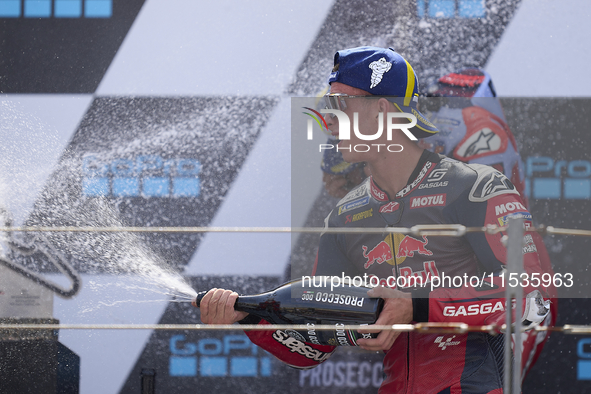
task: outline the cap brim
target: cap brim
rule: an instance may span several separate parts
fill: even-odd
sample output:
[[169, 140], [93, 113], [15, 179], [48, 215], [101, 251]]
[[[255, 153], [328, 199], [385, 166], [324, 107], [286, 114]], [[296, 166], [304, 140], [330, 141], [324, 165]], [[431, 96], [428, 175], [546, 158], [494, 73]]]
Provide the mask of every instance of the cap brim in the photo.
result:
[[416, 102], [412, 101], [409, 106], [405, 106], [397, 102], [398, 100], [389, 99], [397, 108], [400, 112], [409, 113], [413, 114], [417, 120], [417, 125], [410, 129], [411, 133], [418, 139], [425, 138], [429, 137], [439, 132], [435, 125], [428, 121], [426, 117], [421, 113], [418, 110], [416, 106]]

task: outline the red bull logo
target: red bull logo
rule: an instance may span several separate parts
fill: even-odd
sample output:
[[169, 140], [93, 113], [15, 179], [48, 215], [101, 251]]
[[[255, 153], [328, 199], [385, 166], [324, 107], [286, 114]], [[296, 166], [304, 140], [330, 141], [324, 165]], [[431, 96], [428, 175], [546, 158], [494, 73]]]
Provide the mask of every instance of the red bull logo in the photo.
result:
[[392, 259], [392, 253], [390, 247], [387, 242], [382, 241], [367, 253], [368, 247], [364, 245], [362, 246], [363, 250], [363, 255], [367, 260], [364, 266], [365, 270], [374, 263], [381, 264], [388, 260]]
[[413, 257], [415, 252], [420, 253], [418, 254], [430, 256], [434, 253], [424, 247], [429, 243], [427, 237], [422, 235], [423, 241], [421, 241], [410, 236], [405, 236], [403, 240], [400, 243], [398, 249], [397, 258], [406, 257]]
[[432, 280], [433, 277], [440, 277], [435, 261], [427, 261], [423, 263], [423, 270], [417, 271], [413, 271], [411, 267], [404, 267], [400, 269], [400, 275], [406, 279], [405, 286], [400, 287], [413, 287], [418, 285], [423, 286]]

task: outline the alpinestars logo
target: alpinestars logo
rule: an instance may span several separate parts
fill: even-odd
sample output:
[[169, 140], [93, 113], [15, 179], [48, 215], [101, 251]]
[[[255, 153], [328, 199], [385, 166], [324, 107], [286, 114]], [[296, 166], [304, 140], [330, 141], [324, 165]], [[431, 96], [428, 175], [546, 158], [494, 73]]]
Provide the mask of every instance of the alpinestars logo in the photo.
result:
[[489, 128], [484, 128], [468, 138], [457, 150], [457, 156], [465, 158], [469, 158], [483, 153], [500, 150], [502, 145], [501, 138]]
[[438, 346], [443, 350], [447, 349], [445, 348], [447, 347], [459, 345], [462, 341], [452, 341], [455, 337], [455, 335], [451, 337], [446, 339], [445, 341], [443, 340], [444, 336], [440, 336], [435, 339], [434, 343], [439, 345]]
[[388, 204], [384, 205], [380, 208], [379, 212], [384, 213], [390, 213], [395, 211], [399, 209], [399, 207], [400, 207], [398, 202], [389, 202]]
[[433, 163], [429, 162], [427, 162], [421, 170], [417, 178], [410, 184], [406, 186], [400, 191], [396, 194], [396, 197], [403, 197], [410, 192], [424, 179], [425, 175], [429, 172], [433, 165]]
[[483, 202], [493, 197], [504, 194], [519, 194], [516, 190], [514, 185], [502, 174], [493, 168], [476, 164], [472, 164], [473, 168], [478, 172], [478, 177], [471, 190], [469, 196], [469, 200], [473, 202]]
[[482, 188], [482, 192], [484, 196], [491, 195], [511, 188], [511, 186], [506, 178], [501, 174], [492, 174], [486, 182]]
[[381, 81], [384, 73], [388, 72], [391, 68], [392, 64], [386, 61], [386, 60], [383, 56], [382, 58], [369, 64], [369, 68], [372, 70], [371, 81], [370, 89], [371, 89], [378, 85]]

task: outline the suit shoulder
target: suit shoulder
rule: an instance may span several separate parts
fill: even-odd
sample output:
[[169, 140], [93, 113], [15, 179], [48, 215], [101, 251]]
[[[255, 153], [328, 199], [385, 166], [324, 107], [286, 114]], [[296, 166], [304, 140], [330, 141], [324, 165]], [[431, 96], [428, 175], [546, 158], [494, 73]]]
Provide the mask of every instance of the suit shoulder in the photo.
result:
[[359, 197], [363, 197], [364, 196], [369, 195], [369, 184], [370, 180], [369, 177], [364, 180], [358, 185], [353, 188], [348, 194], [336, 203], [337, 207], [342, 205]]
[[[368, 178], [353, 189], [342, 199], [338, 202], [335, 208], [331, 213], [333, 220], [336, 225], [345, 225], [347, 222], [347, 216], [371, 208], [375, 203], [375, 199], [371, 196], [370, 189], [370, 179]], [[348, 215], [342, 215], [346, 213]]]
[[469, 195], [469, 200], [473, 202], [483, 202], [500, 195], [507, 194], [514, 194], [519, 195], [519, 193], [513, 184], [505, 175], [494, 168], [486, 165], [478, 164], [466, 164], [466, 166], [474, 171], [475, 177], [476, 178], [472, 185]]

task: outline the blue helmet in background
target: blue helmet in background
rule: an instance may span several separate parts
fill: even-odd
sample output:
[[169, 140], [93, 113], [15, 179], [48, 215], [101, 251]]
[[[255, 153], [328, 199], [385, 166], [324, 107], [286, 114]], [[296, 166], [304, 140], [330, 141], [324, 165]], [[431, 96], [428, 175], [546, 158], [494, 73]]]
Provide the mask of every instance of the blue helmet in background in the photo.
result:
[[421, 103], [421, 110], [440, 131], [438, 134], [421, 140], [419, 144], [424, 148], [464, 162], [490, 165], [506, 175], [524, 197], [525, 186], [524, 167], [518, 151], [516, 141], [507, 123], [500, 101], [497, 97], [491, 77], [486, 71], [476, 68], [467, 68], [441, 76], [434, 84], [428, 87]]
[[[349, 163], [344, 160], [341, 152], [339, 152], [335, 149], [328, 149], [324, 150], [322, 159], [321, 163], [321, 167], [322, 171], [329, 174], [338, 175], [345, 175], [351, 172], [357, 168], [362, 168], [364, 164], [360, 163]], [[336, 146], [339, 141], [331, 137], [327, 140], [327, 144], [332, 144], [330, 145]]]

